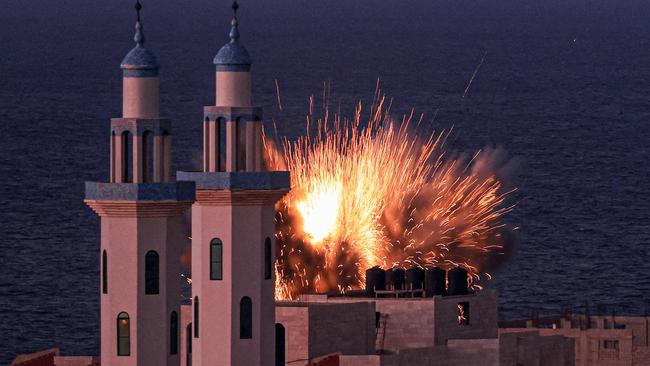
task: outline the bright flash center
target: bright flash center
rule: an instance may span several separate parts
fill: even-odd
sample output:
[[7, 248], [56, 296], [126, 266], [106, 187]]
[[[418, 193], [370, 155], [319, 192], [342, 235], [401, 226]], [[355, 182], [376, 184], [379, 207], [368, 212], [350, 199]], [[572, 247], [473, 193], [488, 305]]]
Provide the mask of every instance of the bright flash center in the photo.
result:
[[308, 193], [305, 198], [297, 203], [296, 206], [302, 217], [303, 221], [303, 231], [309, 235], [312, 244], [319, 244], [326, 238], [335, 233], [337, 227], [342, 190], [341, 184], [334, 182], [333, 183], [316, 187], [313, 191]]

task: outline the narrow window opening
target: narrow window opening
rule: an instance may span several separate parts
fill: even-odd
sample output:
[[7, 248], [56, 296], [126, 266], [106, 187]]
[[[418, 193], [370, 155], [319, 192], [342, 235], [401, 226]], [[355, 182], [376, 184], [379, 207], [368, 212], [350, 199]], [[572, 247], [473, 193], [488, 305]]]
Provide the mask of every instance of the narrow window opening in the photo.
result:
[[159, 294], [159, 257], [157, 252], [153, 251], [148, 251], [145, 257], [145, 294]]
[[458, 324], [461, 325], [469, 325], [470, 323], [470, 306], [469, 302], [461, 302], [457, 304], [457, 309], [458, 315], [457, 313]]
[[170, 354], [175, 356], [178, 352], [178, 315], [176, 311], [172, 311], [170, 319]]
[[197, 338], [199, 337], [199, 299], [197, 295], [194, 299], [194, 337]]
[[132, 148], [132, 134], [128, 131], [122, 132], [122, 172], [123, 182], [128, 183], [133, 182], [133, 172], [132, 165], [133, 161]]
[[250, 297], [246, 296], [240, 300], [240, 339], [252, 339], [253, 328], [252, 319], [252, 301]]
[[276, 341], [275, 346], [275, 366], [285, 366], [286, 359], [285, 352], [285, 345], [286, 341], [285, 334], [285, 327], [280, 323], [275, 323], [275, 337]]
[[102, 291], [103, 295], [108, 293], [108, 287], [107, 289], [108, 281], [108, 275], [107, 258], [107, 254], [106, 250], [104, 250], [102, 256]]
[[617, 340], [604, 340], [603, 343], [603, 348], [605, 349], [618, 350], [619, 348], [619, 341]]

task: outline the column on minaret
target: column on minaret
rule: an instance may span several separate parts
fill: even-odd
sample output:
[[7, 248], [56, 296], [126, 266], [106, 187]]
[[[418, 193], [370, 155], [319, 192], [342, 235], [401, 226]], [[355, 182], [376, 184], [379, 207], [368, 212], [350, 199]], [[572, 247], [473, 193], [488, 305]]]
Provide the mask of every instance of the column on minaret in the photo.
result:
[[254, 154], [254, 171], [261, 171], [265, 170], [264, 163], [264, 153], [263, 128], [263, 123], [260, 121], [256, 121], [254, 127], [254, 137], [255, 141]]
[[162, 165], [163, 176], [162, 181], [165, 182], [170, 182], [172, 173], [171, 170], [171, 157], [172, 137], [169, 131], [164, 130], [163, 133], [162, 146], [163, 144]]

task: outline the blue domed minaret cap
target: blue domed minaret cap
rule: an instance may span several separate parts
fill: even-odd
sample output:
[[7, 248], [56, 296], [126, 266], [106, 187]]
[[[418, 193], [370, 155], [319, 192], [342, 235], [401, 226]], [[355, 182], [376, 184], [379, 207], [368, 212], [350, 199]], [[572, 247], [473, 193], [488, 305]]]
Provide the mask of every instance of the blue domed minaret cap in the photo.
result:
[[139, 0], [137, 0], [135, 7], [137, 13], [136, 30], [134, 41], [136, 42], [136, 46], [126, 55], [121, 64], [123, 71], [125, 77], [154, 77], [158, 75], [159, 64], [155, 55], [144, 47], [145, 38], [142, 29], [140, 14], [142, 7]]
[[236, 14], [239, 7], [236, 1], [234, 1], [232, 7], [234, 15], [231, 23], [230, 38], [230, 42], [222, 47], [214, 58], [213, 62], [216, 66], [216, 71], [250, 71], [251, 65], [251, 61], [249, 53], [239, 41], [238, 19]]

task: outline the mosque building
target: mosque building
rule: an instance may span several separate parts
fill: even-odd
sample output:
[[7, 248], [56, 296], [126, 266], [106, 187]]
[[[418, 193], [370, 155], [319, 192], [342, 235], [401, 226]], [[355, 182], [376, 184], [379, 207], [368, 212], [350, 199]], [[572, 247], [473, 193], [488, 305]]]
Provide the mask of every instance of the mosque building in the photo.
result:
[[[367, 270], [366, 290], [343, 295], [303, 294], [298, 301], [275, 302], [275, 203], [291, 189], [289, 172], [266, 171], [263, 156], [263, 110], [251, 103], [251, 57], [241, 42], [235, 1], [228, 42], [215, 55], [215, 104], [203, 107], [203, 171], [171, 173], [172, 121], [159, 115], [159, 64], [155, 55], [146, 48], [138, 0], [135, 45], [122, 61], [123, 83], [122, 116], [110, 121], [110, 178], [108, 182], [86, 182], [85, 202], [100, 218], [100, 356], [60, 356], [57, 349], [17, 357], [12, 366], [302, 366], [531, 365], [650, 365], [648, 318], [619, 318], [613, 323], [605, 317], [567, 317], [548, 322], [498, 323], [498, 296], [494, 290], [471, 291], [467, 284], [467, 272], [461, 269]], [[191, 238], [192, 304], [182, 304], [179, 278], [181, 250]]]

